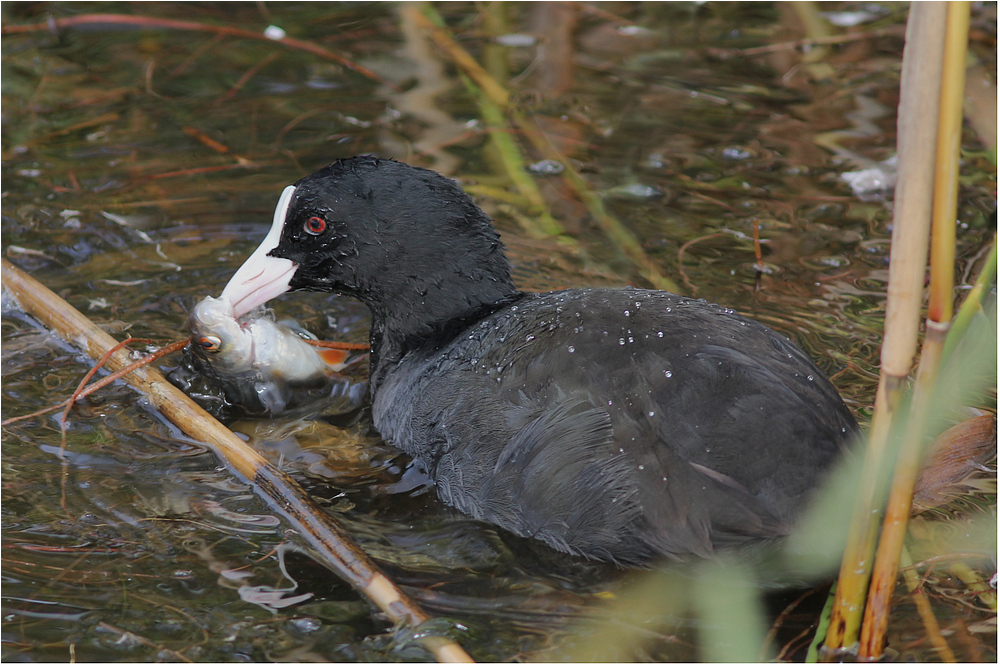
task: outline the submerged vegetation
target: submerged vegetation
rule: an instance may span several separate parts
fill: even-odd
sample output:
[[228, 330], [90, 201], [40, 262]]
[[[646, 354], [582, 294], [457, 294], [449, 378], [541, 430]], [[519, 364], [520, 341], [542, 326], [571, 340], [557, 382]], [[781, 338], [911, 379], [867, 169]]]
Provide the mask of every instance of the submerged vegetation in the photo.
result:
[[[39, 279], [111, 334], [168, 342], [183, 337], [187, 312], [207, 294], [216, 295], [266, 231], [274, 201], [285, 185], [335, 159], [371, 151], [457, 177], [496, 221], [523, 289], [634, 284], [678, 291], [730, 306], [792, 337], [828, 373], [863, 425], [871, 419], [878, 383], [893, 209], [897, 109], [907, 4], [839, 3], [226, 3], [52, 3], [3, 4], [3, 256]], [[230, 423], [233, 431], [300, 485], [431, 619], [416, 629], [390, 623], [290, 535], [287, 524], [200, 443], [179, 432], [120, 382], [79, 400], [62, 429], [59, 410], [3, 428], [4, 658], [46, 661], [412, 660], [429, 658], [420, 636], [447, 636], [480, 660], [798, 660], [822, 657], [823, 609], [840, 561], [862, 456], [846, 461], [787, 544], [748, 561], [697, 562], [637, 573], [564, 557], [445, 509], [418, 468], [376, 436], [364, 412]], [[901, 660], [996, 660], [996, 254], [996, 7], [985, 3], [972, 7], [957, 206], [954, 301], [964, 303], [927, 405], [896, 423], [922, 418], [935, 464], [920, 479], [888, 625], [888, 646]], [[26, 316], [5, 290], [3, 306], [3, 419], [36, 411], [68, 398], [90, 362]], [[314, 294], [273, 304], [325, 339], [365, 342], [368, 313], [350, 299]], [[889, 434], [889, 461], [906, 434], [897, 426]]]

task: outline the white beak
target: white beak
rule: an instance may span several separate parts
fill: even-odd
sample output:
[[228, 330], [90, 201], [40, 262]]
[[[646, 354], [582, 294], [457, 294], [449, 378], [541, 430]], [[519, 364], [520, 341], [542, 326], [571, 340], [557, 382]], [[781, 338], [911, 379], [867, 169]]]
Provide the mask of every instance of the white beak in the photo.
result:
[[269, 252], [279, 244], [289, 205], [295, 190], [295, 186], [287, 186], [282, 193], [275, 210], [272, 226], [259, 247], [250, 256], [231, 278], [222, 292], [221, 298], [227, 299], [234, 309], [234, 317], [239, 317], [289, 289], [289, 282], [297, 267], [295, 263], [287, 259], [268, 256]]

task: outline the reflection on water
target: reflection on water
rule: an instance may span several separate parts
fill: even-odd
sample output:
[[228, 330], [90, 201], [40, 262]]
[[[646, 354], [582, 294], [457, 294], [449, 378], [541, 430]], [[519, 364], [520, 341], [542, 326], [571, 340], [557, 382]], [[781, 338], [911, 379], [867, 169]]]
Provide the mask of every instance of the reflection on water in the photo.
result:
[[[3, 246], [6, 255], [114, 334], [168, 341], [182, 336], [188, 309], [204, 296], [217, 293], [266, 231], [274, 201], [284, 186], [335, 158], [371, 151], [440, 170], [461, 180], [498, 224], [524, 289], [644, 283], [632, 255], [615, 245], [566, 180], [566, 165], [581, 174], [654, 265], [687, 293], [739, 309], [790, 336], [818, 361], [863, 421], [874, 398], [888, 261], [889, 205], [876, 194], [861, 201], [840, 174], [874, 166], [892, 155], [904, 8], [890, 7], [857, 30], [880, 30], [880, 38], [850, 40], [828, 52], [826, 78], [802, 64], [800, 50], [779, 46], [803, 38], [787, 8], [755, 3], [575, 5], [553, 13], [518, 4], [446, 4], [438, 8], [462, 45], [508, 87], [514, 103], [565, 159], [554, 161], [520, 135], [527, 181], [515, 187], [489, 108], [412, 15], [415, 5], [238, 5], [7, 4], [3, 8], [4, 26], [92, 12], [127, 12], [263, 31], [268, 25], [349, 58], [375, 75], [367, 76], [321, 56], [263, 40], [173, 30], [127, 30], [108, 22], [87, 29], [5, 35], [3, 64]], [[371, 660], [427, 658], [404, 631], [393, 632], [350, 588], [290, 546], [283, 525], [210, 454], [149, 411], [130, 389], [116, 385], [88, 397], [72, 412], [64, 443], [56, 415], [18, 422], [3, 428], [4, 657], [38, 660]], [[297, 419], [237, 422], [234, 429], [297, 478], [406, 591], [441, 620], [427, 631], [453, 634], [479, 659], [564, 658], [601, 633], [596, 609], [644, 600], [626, 573], [561, 556], [442, 508], [421, 470], [379, 438], [363, 413], [349, 421]], [[2, 323], [3, 419], [33, 411], [68, 397], [89, 362], [5, 303]], [[968, 134], [959, 225], [960, 275], [974, 275], [991, 232], [996, 172]], [[626, 615], [613, 620], [645, 647], [607, 657], [695, 659], [701, 654], [690, 608], [655, 607], [656, 622]], [[368, 312], [349, 299], [315, 294], [284, 297], [271, 305], [326, 340], [365, 341]], [[801, 657], [808, 639], [795, 638], [814, 620], [823, 590], [788, 617], [769, 654]], [[972, 52], [995, 69], [995, 8], [977, 8]], [[927, 656], [916, 620], [904, 620], [895, 644], [905, 654]], [[567, 232], [561, 240], [530, 233], [540, 203]], [[983, 619], [972, 601], [964, 616], [950, 609], [939, 620], [953, 632]], [[995, 659], [995, 650], [972, 639], [952, 648], [968, 659]], [[766, 272], [757, 278], [753, 224], [759, 225]], [[558, 48], [531, 35], [557, 33], [570, 40]], [[777, 614], [795, 599], [773, 601]]]

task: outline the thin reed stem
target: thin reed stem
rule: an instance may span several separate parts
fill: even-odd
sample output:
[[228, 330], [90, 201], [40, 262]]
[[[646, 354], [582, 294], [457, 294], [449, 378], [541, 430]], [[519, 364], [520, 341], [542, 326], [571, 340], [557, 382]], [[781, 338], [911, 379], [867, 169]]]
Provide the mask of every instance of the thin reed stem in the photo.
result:
[[935, 385], [953, 310], [955, 239], [955, 217], [957, 205], [958, 163], [962, 124], [962, 106], [970, 8], [968, 2], [950, 2], [948, 6], [938, 121], [936, 161], [931, 237], [930, 296], [925, 338], [912, 399], [912, 407], [896, 464], [877, 551], [861, 630], [859, 658], [867, 660], [880, 659], [884, 651], [892, 597], [912, 503], [913, 490], [923, 455], [927, 416], [934, 401]]
[[879, 488], [888, 455], [890, 433], [900, 406], [915, 353], [927, 257], [933, 178], [933, 151], [936, 133], [946, 10], [946, 2], [927, 2], [912, 4], [906, 30], [898, 121], [898, 147], [899, 177], [896, 187], [885, 325], [881, 357], [880, 378], [859, 487], [856, 495], [829, 628], [826, 638], [824, 659], [836, 659], [838, 651], [850, 649], [858, 643], [882, 499]]

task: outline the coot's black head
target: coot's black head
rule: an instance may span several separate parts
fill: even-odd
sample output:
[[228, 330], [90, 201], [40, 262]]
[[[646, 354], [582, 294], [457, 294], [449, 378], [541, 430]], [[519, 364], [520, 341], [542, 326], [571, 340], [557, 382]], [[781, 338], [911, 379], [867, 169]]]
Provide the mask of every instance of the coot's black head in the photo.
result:
[[388, 160], [364, 155], [336, 162], [297, 182], [282, 193], [271, 230], [261, 245], [231, 279], [223, 294], [234, 306], [237, 317], [287, 290], [329, 291], [353, 295], [365, 302], [373, 312], [373, 328], [385, 327], [387, 333], [409, 338], [427, 334], [441, 325], [517, 295], [502, 244], [489, 219], [454, 182], [434, 172]]
[[287, 215], [281, 241], [270, 255], [288, 259], [299, 265], [289, 285], [294, 289], [336, 290], [361, 296], [387, 287], [384, 283], [421, 281], [428, 275], [437, 275], [443, 264], [451, 271], [440, 277], [462, 283], [485, 281], [509, 281], [509, 267], [498, 236], [489, 219], [453, 181], [428, 170], [374, 157], [358, 157], [337, 162], [297, 182]]

